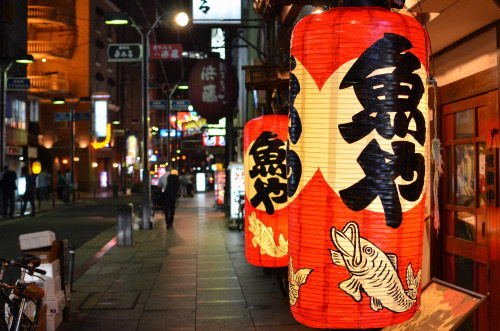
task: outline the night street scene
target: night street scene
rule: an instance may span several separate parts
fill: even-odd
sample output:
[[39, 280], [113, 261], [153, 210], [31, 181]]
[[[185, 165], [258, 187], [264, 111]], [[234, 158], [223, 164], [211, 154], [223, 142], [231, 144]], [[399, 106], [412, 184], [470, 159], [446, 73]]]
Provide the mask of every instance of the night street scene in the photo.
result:
[[0, 0], [0, 331], [161, 330], [220, 330], [289, 331], [312, 330], [498, 330], [500, 295], [499, 106], [500, 0]]

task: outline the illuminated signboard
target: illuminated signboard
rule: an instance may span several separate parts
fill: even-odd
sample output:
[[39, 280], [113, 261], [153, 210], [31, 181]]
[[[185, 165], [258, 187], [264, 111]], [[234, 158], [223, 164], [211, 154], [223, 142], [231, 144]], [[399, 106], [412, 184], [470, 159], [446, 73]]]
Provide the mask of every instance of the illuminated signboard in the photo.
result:
[[196, 188], [198, 192], [204, 192], [206, 189], [206, 177], [205, 173], [197, 173], [196, 176]]
[[106, 137], [107, 135], [107, 101], [103, 100], [97, 100], [94, 102], [95, 118], [94, 126], [95, 128], [95, 133], [96, 137]]
[[212, 146], [225, 146], [225, 137], [224, 135], [220, 136], [219, 135], [213, 136], [211, 136], [207, 133], [209, 132], [203, 132], [203, 138], [202, 140], [203, 146], [207, 146], [211, 147]]
[[[167, 131], [167, 129], [160, 129], [160, 136], [162, 137], [166, 137], [168, 136]], [[175, 137], [175, 129], [171, 129], [170, 135], [171, 137]], [[179, 137], [181, 136], [181, 132], [179, 129], [177, 132], [177, 137]]]
[[227, 0], [192, 0], [192, 10], [193, 24], [241, 24], [241, 1], [236, 1], [228, 5]]
[[217, 204], [221, 205], [224, 204], [225, 183], [225, 171], [219, 169], [216, 173], [216, 185], [215, 183], [216, 198]]
[[183, 123], [182, 128], [183, 134], [182, 134], [184, 138], [192, 136], [203, 133], [202, 132], [202, 128], [207, 125], [207, 123], [206, 119], [202, 118], [200, 120]]
[[230, 175], [230, 211], [230, 217], [235, 219], [239, 217], [239, 211], [240, 197], [244, 197], [245, 192], [244, 173], [244, 164], [231, 162], [228, 168]]

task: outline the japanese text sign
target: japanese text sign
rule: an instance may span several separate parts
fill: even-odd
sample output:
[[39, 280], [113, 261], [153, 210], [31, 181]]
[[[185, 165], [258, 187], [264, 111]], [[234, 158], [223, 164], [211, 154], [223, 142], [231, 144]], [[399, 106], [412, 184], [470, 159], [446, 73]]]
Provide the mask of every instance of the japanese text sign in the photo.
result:
[[151, 60], [181, 60], [182, 56], [183, 49], [181, 44], [150, 44], [150, 51], [149, 56]]
[[108, 62], [134, 62], [142, 60], [142, 46], [139, 44], [110, 44], [108, 47]]
[[498, 190], [497, 186], [498, 180], [498, 148], [486, 148], [485, 159], [485, 167], [486, 171], [485, 175], [486, 183], [486, 207], [498, 207]]

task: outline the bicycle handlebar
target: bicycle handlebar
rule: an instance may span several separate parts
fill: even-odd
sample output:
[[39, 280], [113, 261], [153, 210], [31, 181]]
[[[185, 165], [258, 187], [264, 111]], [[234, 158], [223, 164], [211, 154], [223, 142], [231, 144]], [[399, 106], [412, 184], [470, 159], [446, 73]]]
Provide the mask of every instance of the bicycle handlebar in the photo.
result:
[[29, 270], [29, 271], [38, 273], [45, 276], [46, 272], [45, 270], [35, 268], [18, 262], [0, 257], [0, 262], [9, 263], [7, 264], [13, 265], [17, 267]]

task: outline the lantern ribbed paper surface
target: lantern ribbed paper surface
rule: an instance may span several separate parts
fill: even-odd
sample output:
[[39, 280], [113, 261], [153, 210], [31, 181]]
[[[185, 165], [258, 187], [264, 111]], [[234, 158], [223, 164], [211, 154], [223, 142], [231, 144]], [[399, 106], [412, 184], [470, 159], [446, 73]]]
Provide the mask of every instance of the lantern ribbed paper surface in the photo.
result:
[[253, 265], [267, 267], [282, 267], [288, 265], [288, 224], [287, 191], [286, 160], [286, 144], [288, 120], [287, 115], [263, 115], [246, 123], [244, 130], [244, 147], [245, 155], [244, 159], [245, 175], [245, 248], [247, 260]]
[[289, 253], [290, 306], [295, 319], [308, 326], [318, 328], [377, 328], [400, 323], [408, 319], [419, 309], [420, 298], [427, 148], [428, 141], [426, 79], [427, 75], [426, 34], [415, 19], [378, 7], [342, 7], [307, 16], [295, 26], [291, 42], [290, 102], [287, 163], [289, 206]]

